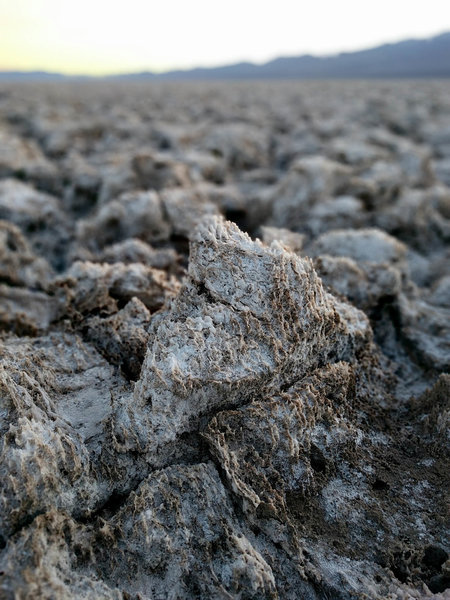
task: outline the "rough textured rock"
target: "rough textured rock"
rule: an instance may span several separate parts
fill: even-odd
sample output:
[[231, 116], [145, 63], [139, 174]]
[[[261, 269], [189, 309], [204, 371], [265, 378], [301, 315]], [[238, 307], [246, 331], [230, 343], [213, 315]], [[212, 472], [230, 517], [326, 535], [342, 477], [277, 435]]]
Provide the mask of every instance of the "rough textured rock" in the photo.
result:
[[393, 203], [388, 206], [375, 217], [378, 224], [387, 231], [395, 233], [399, 238], [418, 250], [426, 253], [448, 243], [450, 236], [450, 225], [449, 221], [450, 211], [450, 189], [440, 184], [424, 190], [410, 189], [404, 191]]
[[95, 205], [101, 182], [100, 174], [96, 168], [89, 164], [80, 152], [73, 150], [68, 155], [62, 162], [62, 168], [64, 176], [70, 183], [64, 193], [64, 197], [63, 202], [65, 207], [76, 215], [83, 214]]
[[216, 597], [239, 596], [243, 598], [273, 598], [277, 597], [274, 577], [270, 567], [243, 532], [234, 513], [233, 506], [216, 470], [211, 463], [184, 467], [174, 466], [154, 473], [140, 485], [137, 491], [131, 494], [128, 501], [110, 521], [104, 532], [107, 543], [114, 545], [125, 560], [118, 560], [109, 553], [100, 557], [100, 563], [105, 579], [116, 585], [123, 585], [133, 565], [139, 565], [127, 587], [127, 592], [164, 597], [169, 589], [173, 597], [186, 598], [196, 596]]
[[85, 314], [99, 311], [108, 314], [116, 311], [118, 305], [126, 303], [134, 297], [139, 298], [151, 311], [160, 308], [168, 298], [176, 294], [179, 286], [176, 280], [164, 272], [139, 263], [123, 264], [124, 263], [104, 264], [85, 262], [75, 262], [64, 276], [59, 277], [54, 284], [55, 288], [61, 288], [66, 291], [69, 305], [76, 311]]
[[12, 179], [0, 180], [0, 218], [10, 221], [19, 227], [31, 245], [36, 254], [45, 258], [57, 269], [61, 269], [64, 265], [64, 260], [70, 235], [71, 228], [63, 213], [58, 199], [37, 191], [28, 185]]
[[402, 334], [412, 347], [412, 351], [417, 353], [420, 360], [430, 367], [447, 372], [450, 367], [450, 326], [449, 322], [450, 308], [433, 306], [419, 298], [408, 299], [405, 295], [401, 295], [399, 305], [399, 309], [402, 328]]
[[13, 338], [2, 346], [1, 370], [2, 440], [0, 459], [1, 478], [3, 483], [0, 496], [1, 534], [3, 540], [29, 522], [38, 514], [54, 508], [62, 509], [78, 516], [85, 515], [108, 497], [110, 485], [102, 477], [98, 468], [97, 448], [102, 432], [102, 422], [110, 413], [110, 390], [122, 388], [126, 383], [115, 375], [112, 368], [90, 347], [82, 344], [79, 338], [67, 335], [53, 334], [33, 341], [22, 338]]
[[46, 158], [34, 140], [25, 140], [2, 128], [0, 131], [0, 177], [16, 177], [23, 178], [32, 182], [43, 189], [52, 191], [55, 187], [55, 180], [58, 176], [58, 170], [56, 166]]
[[333, 230], [318, 237], [310, 250], [310, 254], [314, 256], [322, 255], [340, 256], [350, 258], [357, 262], [399, 266], [405, 260], [406, 254], [406, 247], [394, 238], [379, 230], [373, 229], [363, 229], [361, 230]]
[[119, 366], [126, 376], [134, 380], [138, 379], [150, 338], [147, 332], [151, 319], [151, 313], [138, 298], [133, 297], [122, 310], [109, 317], [103, 318], [96, 316], [89, 319], [85, 326], [85, 336], [107, 359], [110, 363]]
[[[411, 490], [414, 485], [403, 471], [404, 464], [410, 460], [411, 444], [404, 439], [400, 442], [380, 430], [377, 420], [383, 413], [375, 406], [371, 415], [372, 423], [362, 422], [357, 400], [364, 384], [354, 368], [345, 363], [338, 364], [318, 370], [286, 391], [282, 396], [265, 401], [256, 401], [238, 410], [219, 413], [208, 426], [206, 435], [228, 478], [232, 489], [241, 500], [243, 508], [275, 542], [277, 529], [273, 525], [273, 519], [285, 524], [286, 534], [293, 544], [301, 539], [301, 546], [309, 553], [311, 563], [320, 569], [320, 548], [328, 538], [328, 559], [334, 563], [329, 572], [322, 572], [323, 583], [329, 586], [334, 597], [356, 597], [363, 592], [372, 597], [387, 595], [386, 576], [377, 566], [389, 566], [403, 582], [409, 574], [431, 583], [432, 574], [427, 570], [425, 554], [445, 545], [441, 527], [441, 510], [437, 502], [433, 515], [427, 514], [427, 531], [425, 535], [423, 522], [417, 515], [431, 506], [438, 481], [425, 463], [422, 467], [427, 483], [420, 501], [416, 497], [415, 517], [411, 513]], [[360, 580], [354, 579], [341, 596], [337, 577], [339, 558], [343, 553], [348, 559], [360, 561], [358, 571]], [[375, 523], [377, 536], [370, 535]], [[413, 559], [410, 564], [405, 556], [408, 553]], [[380, 466], [390, 462], [390, 470]], [[373, 464], [379, 464], [378, 470], [373, 469]], [[401, 539], [407, 540], [402, 548]]]
[[288, 229], [266, 226], [261, 226], [261, 238], [264, 243], [270, 246], [272, 242], [277, 241], [283, 245], [288, 250], [299, 254], [303, 247], [305, 239], [304, 235], [292, 232]]
[[140, 186], [144, 188], [151, 188], [157, 190], [170, 187], [184, 187], [189, 185], [190, 181], [188, 170], [186, 166], [181, 163], [175, 162], [170, 156], [156, 155], [149, 153], [141, 153], [133, 157], [132, 164], [138, 178]]
[[141, 263], [153, 268], [170, 271], [172, 270], [177, 271], [180, 258], [173, 248], [162, 248], [156, 249], [143, 241], [138, 239], [131, 238], [124, 241], [105, 248], [98, 258], [100, 262], [112, 263]]
[[161, 197], [166, 213], [171, 224], [173, 233], [177, 235], [189, 238], [198, 223], [205, 215], [218, 214], [217, 206], [206, 199], [194, 192], [180, 188], [163, 191]]
[[0, 221], [0, 280], [7, 283], [12, 286], [22, 286], [34, 289], [45, 289], [49, 283], [52, 276], [52, 271], [47, 261], [42, 257], [37, 257], [32, 251], [27, 241], [16, 226], [6, 221]]
[[344, 192], [351, 176], [351, 172], [348, 167], [321, 156], [313, 156], [300, 159], [291, 165], [290, 169], [275, 191], [273, 203], [273, 221], [276, 226], [289, 228], [295, 230], [301, 230], [303, 219], [314, 204], [330, 196]]
[[0, 598], [36, 600], [95, 599], [133, 600], [178, 599], [380, 600], [447, 599], [450, 587], [449, 524], [445, 501], [449, 486], [449, 369], [450, 99], [448, 82], [430, 80], [423, 84], [417, 81], [240, 83], [191, 85], [107, 83], [0, 84]]
[[151, 243], [169, 238], [170, 232], [170, 226], [164, 214], [160, 199], [155, 192], [130, 192], [122, 195], [118, 198], [103, 205], [93, 217], [79, 223], [78, 227], [77, 236], [81, 243], [93, 249], [134, 237], [140, 238]]
[[61, 311], [60, 310], [59, 302], [42, 291], [32, 290], [0, 284], [0, 330], [9, 330], [20, 335], [34, 335], [47, 331], [51, 322], [57, 319]]
[[236, 169], [250, 169], [265, 163], [268, 151], [268, 147], [269, 143], [266, 135], [257, 127], [252, 125], [239, 123], [229, 123], [225, 125], [219, 125], [208, 132], [201, 145], [212, 154], [223, 158], [230, 167]]
[[[196, 429], [200, 419], [225, 406], [238, 406], [247, 402], [256, 394], [266, 396], [295, 382], [320, 363], [344, 359], [350, 360], [370, 342], [370, 327], [364, 314], [350, 306], [339, 303], [326, 293], [310, 262], [288, 253], [275, 244], [268, 248], [252, 240], [235, 226], [215, 218], [204, 221], [197, 230], [191, 245], [188, 278], [170, 309], [160, 320], [135, 391], [135, 403], [128, 409], [134, 413], [139, 406], [152, 408], [141, 435], [140, 445], [149, 445], [150, 460], [158, 461], [158, 451], [173, 442], [174, 437]], [[127, 434], [124, 430], [120, 435], [128, 445]]]
[[368, 311], [386, 301], [397, 297], [401, 289], [401, 272], [392, 266], [369, 263], [359, 263], [345, 256], [332, 256], [325, 254], [318, 257], [314, 263], [316, 269], [322, 280], [331, 290], [336, 295], [345, 297], [359, 308]]
[[80, 553], [89, 552], [89, 546], [92, 541], [73, 520], [53, 509], [42, 515], [38, 515], [31, 525], [14, 538], [1, 557], [0, 562], [3, 574], [0, 586], [2, 597], [9, 600], [18, 597], [30, 600], [37, 598], [66, 598], [72, 600], [88, 599], [93, 600], [100, 598], [107, 600], [125, 600], [120, 590], [111, 588], [93, 574], [77, 568], [80, 562]]

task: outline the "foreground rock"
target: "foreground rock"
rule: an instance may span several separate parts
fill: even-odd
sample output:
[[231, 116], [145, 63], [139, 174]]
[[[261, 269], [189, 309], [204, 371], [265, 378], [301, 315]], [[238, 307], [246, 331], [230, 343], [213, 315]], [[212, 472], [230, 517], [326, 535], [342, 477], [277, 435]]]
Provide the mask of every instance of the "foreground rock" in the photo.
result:
[[[197, 429], [201, 420], [223, 407], [240, 406], [259, 396], [269, 396], [300, 379], [317, 365], [342, 360], [352, 361], [370, 342], [370, 327], [364, 314], [350, 306], [338, 302], [324, 291], [310, 261], [305, 261], [275, 245], [268, 248], [252, 240], [235, 226], [216, 219], [205, 220], [198, 229], [191, 245], [188, 278], [171, 308], [159, 321], [135, 391], [135, 400], [128, 410], [130, 419], [136, 420], [140, 406], [143, 414], [142, 430], [139, 447], [149, 453], [149, 460], [157, 464], [168, 459], [163, 455], [159, 460], [159, 453], [178, 436]], [[127, 446], [129, 433], [125, 430], [118, 435]]]

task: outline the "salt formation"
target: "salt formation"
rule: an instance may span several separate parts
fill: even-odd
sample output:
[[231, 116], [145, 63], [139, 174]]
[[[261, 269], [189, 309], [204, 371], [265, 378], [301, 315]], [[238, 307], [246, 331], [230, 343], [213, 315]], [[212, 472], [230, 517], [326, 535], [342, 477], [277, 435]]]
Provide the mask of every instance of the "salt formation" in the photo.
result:
[[207, 417], [223, 407], [244, 405], [256, 396], [270, 396], [301, 378], [317, 365], [342, 360], [354, 360], [355, 353], [362, 350], [370, 337], [370, 328], [366, 316], [350, 306], [341, 304], [326, 294], [310, 263], [286, 252], [276, 245], [266, 248], [240, 232], [237, 227], [213, 218], [203, 222], [193, 237], [188, 278], [167, 314], [161, 317], [150, 346], [126, 421], [136, 423], [136, 428], [131, 432], [119, 422], [117, 426], [117, 436], [127, 448], [133, 443], [128, 440], [139, 433], [137, 447], [149, 454], [148, 461], [158, 465], [168, 460], [164, 453], [160, 459], [160, 448], [165, 448], [181, 435], [198, 429], [201, 418]]
[[337, 600], [447, 598], [450, 582], [448, 531], [443, 499], [449, 486], [448, 446], [450, 379], [449, 284], [450, 194], [448, 178], [450, 96], [445, 83], [324, 83], [205, 86], [129, 88], [83, 85], [78, 88], [2, 86], [0, 90], [0, 468], [0, 598], [22, 600], [208, 598]]

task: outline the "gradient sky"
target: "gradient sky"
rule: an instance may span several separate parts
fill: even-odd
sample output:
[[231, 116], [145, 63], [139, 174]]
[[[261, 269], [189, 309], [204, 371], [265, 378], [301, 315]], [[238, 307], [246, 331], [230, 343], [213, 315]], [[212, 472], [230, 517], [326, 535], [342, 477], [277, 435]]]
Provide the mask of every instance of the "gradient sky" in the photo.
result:
[[219, 2], [199, 0], [0, 0], [0, 70], [34, 70], [39, 69], [75, 74], [107, 74], [146, 70], [161, 71], [179, 67], [212, 66], [245, 60], [260, 62], [282, 55], [327, 54], [345, 50], [353, 50], [412, 37], [427, 37], [450, 29], [450, 0], [379, 0], [369, 3], [362, 0], [280, 0], [268, 2], [251, 0], [226, 0]]

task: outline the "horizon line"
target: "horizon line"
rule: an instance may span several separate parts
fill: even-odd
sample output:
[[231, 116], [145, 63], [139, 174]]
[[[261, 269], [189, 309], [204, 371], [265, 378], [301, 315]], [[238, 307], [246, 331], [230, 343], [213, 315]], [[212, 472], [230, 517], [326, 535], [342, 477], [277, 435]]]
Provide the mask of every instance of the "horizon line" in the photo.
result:
[[167, 74], [176, 73], [182, 74], [194, 71], [205, 71], [243, 65], [258, 67], [266, 65], [277, 60], [284, 59], [309, 57], [318, 59], [336, 57], [348, 54], [353, 54], [387, 46], [395, 45], [415, 41], [424, 41], [431, 40], [450, 34], [450, 30], [445, 30], [438, 33], [424, 37], [415, 37], [401, 38], [396, 41], [383, 42], [375, 45], [360, 47], [359, 49], [330, 52], [323, 54], [304, 52], [300, 54], [276, 55], [264, 61], [252, 61], [244, 59], [233, 62], [205, 66], [199, 65], [188, 67], [175, 67], [160, 71], [147, 68], [117, 72], [116, 71], [99, 74], [75, 73], [60, 71], [49, 71], [44, 68], [26, 69], [0, 68], [0, 73], [2, 76], [13, 75], [33, 75], [37, 76], [42, 75], [66, 78], [98, 79], [119, 78], [123, 76], [142, 75], [152, 75], [156, 78]]

